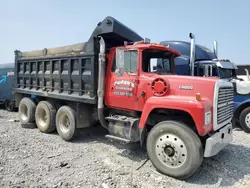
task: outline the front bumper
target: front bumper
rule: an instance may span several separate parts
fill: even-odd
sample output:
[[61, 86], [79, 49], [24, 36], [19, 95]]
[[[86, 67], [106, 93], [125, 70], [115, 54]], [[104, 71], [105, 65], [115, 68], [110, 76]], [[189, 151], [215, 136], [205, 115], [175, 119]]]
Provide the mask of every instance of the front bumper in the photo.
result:
[[204, 153], [204, 157], [210, 157], [215, 155], [228, 145], [233, 139], [232, 130], [232, 124], [230, 123], [224, 127], [219, 130], [213, 135], [206, 140], [205, 150]]

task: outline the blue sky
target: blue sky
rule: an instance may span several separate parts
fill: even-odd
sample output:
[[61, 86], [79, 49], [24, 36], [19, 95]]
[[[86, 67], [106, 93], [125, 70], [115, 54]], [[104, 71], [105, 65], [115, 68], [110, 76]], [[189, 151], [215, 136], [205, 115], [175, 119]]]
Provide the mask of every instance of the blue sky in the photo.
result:
[[142, 36], [150, 38], [151, 41], [158, 42], [164, 40], [189, 40], [188, 36], [189, 32], [193, 32], [196, 37], [196, 42], [209, 48], [212, 48], [212, 41], [217, 39], [219, 48], [219, 58], [227, 58], [238, 64], [250, 64], [250, 60], [247, 58], [250, 53], [250, 0], [209, 0], [205, 1], [197, 0], [176, 0], [172, 1], [166, 0], [153, 0], [155, 1], [141, 0], [90, 0], [92, 1], [83, 0], [0, 0], [0, 63], [14, 62], [14, 50], [17, 49], [23, 51], [54, 47], [82, 42], [87, 40], [98, 22], [102, 20], [107, 16], [112, 16], [134, 30]]

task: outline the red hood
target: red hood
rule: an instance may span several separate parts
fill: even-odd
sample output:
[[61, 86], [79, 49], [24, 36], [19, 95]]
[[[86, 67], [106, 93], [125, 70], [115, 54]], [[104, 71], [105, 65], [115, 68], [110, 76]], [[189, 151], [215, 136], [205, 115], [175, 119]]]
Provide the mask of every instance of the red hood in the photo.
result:
[[[212, 100], [213, 100], [214, 94], [214, 89], [215, 83], [219, 80], [218, 78], [204, 77], [181, 76], [175, 75], [158, 75], [154, 74], [149, 78], [151, 82], [157, 78], [161, 78], [165, 80], [169, 85], [169, 91], [167, 95], [169, 95], [178, 96], [178, 95], [190, 97], [195, 99], [195, 97], [196, 93], [200, 93], [202, 98], [206, 98]], [[152, 88], [148, 88], [151, 90], [152, 92]]]

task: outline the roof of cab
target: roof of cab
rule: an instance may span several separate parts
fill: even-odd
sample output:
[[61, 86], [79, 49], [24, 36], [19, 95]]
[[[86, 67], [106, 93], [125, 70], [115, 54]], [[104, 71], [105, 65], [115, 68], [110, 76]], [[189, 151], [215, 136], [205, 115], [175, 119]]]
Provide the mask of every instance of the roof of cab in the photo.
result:
[[[153, 48], [156, 49], [156, 48], [160, 50], [165, 50], [171, 52], [177, 56], [181, 56], [181, 54], [177, 51], [171, 48], [165, 46], [161, 44], [153, 43], [134, 43], [134, 44], [122, 46], [120, 46], [117, 48], [122, 47], [123, 47], [127, 49], [153, 49]], [[114, 49], [117, 47], [112, 48]]]

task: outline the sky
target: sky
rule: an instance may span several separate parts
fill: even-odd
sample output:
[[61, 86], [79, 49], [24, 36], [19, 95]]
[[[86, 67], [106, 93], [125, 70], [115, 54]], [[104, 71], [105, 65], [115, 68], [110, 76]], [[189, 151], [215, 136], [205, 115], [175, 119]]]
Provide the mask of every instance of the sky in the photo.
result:
[[213, 45], [213, 40], [217, 40], [219, 58], [224, 58], [229, 59], [237, 64], [250, 64], [248, 57], [250, 54], [250, 1], [248, 0], [189, 0], [155, 0], [151, 1], [147, 0], [93, 0], [89, 1], [85, 0], [0, 0], [0, 63], [7, 63], [14, 62], [14, 50], [27, 51], [73, 44], [87, 41], [98, 22], [103, 20], [107, 16], [112, 16], [136, 32], [143, 37], [151, 38], [151, 42], [159, 42], [165, 40], [180, 40], [189, 41], [189, 33], [191, 32], [195, 35], [197, 44], [203, 45], [211, 49]]

